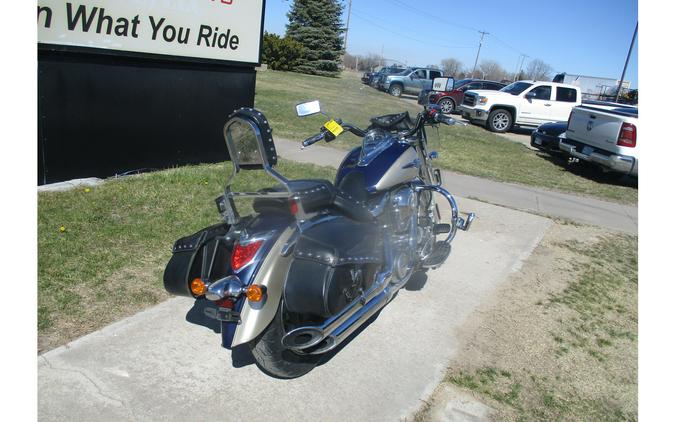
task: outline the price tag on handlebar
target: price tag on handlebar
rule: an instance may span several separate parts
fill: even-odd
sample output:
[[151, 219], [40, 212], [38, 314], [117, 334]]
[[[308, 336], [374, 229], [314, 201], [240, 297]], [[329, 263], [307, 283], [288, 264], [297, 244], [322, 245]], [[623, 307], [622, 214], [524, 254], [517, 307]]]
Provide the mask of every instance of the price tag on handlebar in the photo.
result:
[[336, 121], [332, 119], [326, 123], [325, 122], [324, 127], [336, 137], [340, 135], [344, 130], [341, 125], [336, 122]]

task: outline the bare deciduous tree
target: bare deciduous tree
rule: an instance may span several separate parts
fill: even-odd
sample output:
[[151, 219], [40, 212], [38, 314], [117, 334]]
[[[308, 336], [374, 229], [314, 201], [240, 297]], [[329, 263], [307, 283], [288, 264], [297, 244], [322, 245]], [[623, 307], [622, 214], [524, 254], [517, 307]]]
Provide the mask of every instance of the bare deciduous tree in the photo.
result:
[[485, 79], [497, 81], [500, 81], [505, 78], [507, 73], [503, 67], [497, 62], [493, 60], [483, 60], [480, 64], [479, 68], [481, 73], [481, 76]]
[[463, 66], [459, 60], [452, 58], [446, 58], [441, 61], [441, 68], [444, 75], [453, 76], [457, 77], [457, 75], [461, 70]]
[[528, 63], [526, 72], [525, 73], [528, 79], [544, 81], [547, 81], [551, 79], [550, 75], [553, 71], [553, 69], [550, 65], [539, 59], [534, 59]]
[[360, 58], [359, 63], [359, 70], [372, 71], [376, 67], [381, 65], [385, 63], [385, 61], [381, 55], [377, 54], [370, 53], [366, 56]]

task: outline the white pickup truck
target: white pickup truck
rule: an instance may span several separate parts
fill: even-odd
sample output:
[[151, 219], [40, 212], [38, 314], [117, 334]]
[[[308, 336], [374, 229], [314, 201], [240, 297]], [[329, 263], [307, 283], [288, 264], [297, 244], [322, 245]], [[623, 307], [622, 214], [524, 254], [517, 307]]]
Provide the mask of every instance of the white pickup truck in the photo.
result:
[[545, 123], [567, 120], [573, 107], [581, 104], [581, 93], [579, 87], [571, 85], [541, 81], [517, 81], [497, 91], [476, 90], [466, 92], [462, 103], [459, 108], [461, 115], [472, 122], [478, 121], [486, 125], [489, 130], [496, 132], [506, 132], [514, 126], [535, 127]]
[[638, 162], [639, 148], [637, 144], [638, 108], [619, 104], [608, 105], [594, 104], [584, 104], [573, 109], [569, 119], [565, 139], [560, 140], [559, 149], [575, 158], [598, 164], [608, 170], [634, 176], [638, 176]]

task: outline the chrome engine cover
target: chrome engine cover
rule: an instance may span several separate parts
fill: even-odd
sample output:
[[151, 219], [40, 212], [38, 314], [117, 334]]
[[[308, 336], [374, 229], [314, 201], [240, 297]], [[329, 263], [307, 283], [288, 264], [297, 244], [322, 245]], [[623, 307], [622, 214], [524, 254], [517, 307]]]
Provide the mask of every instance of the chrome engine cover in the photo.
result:
[[435, 205], [429, 192], [416, 192], [412, 186], [406, 185], [391, 192], [389, 203], [389, 227], [388, 234], [392, 245], [394, 276], [397, 280], [394, 282], [406, 282], [418, 264], [430, 254], [435, 241], [433, 230]]

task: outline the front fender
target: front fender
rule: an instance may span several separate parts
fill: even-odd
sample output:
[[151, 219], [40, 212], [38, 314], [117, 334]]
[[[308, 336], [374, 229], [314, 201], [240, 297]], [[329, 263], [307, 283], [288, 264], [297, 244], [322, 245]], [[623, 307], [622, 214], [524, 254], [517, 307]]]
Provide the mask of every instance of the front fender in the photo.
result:
[[241, 323], [236, 327], [231, 346], [232, 348], [251, 341], [261, 334], [266, 327], [271, 323], [277, 311], [283, 292], [283, 287], [288, 269], [292, 260], [292, 253], [285, 257], [281, 255], [281, 251], [296, 229], [294, 225], [286, 227], [267, 254], [256, 274], [254, 283], [266, 287], [266, 298], [261, 304], [245, 301], [240, 311]]

